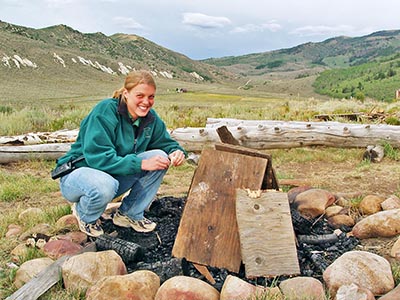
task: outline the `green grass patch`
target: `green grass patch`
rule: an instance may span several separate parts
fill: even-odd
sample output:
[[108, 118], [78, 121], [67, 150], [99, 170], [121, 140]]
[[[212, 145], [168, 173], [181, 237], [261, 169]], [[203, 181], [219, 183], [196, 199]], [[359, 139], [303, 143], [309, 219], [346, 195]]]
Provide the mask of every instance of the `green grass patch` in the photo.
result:
[[391, 266], [393, 277], [395, 281], [395, 285], [396, 287], [399, 283], [400, 285], [400, 264], [399, 262], [395, 262], [391, 264]]
[[7, 202], [16, 202], [26, 200], [39, 194], [43, 193], [47, 193], [57, 191], [58, 187], [54, 181], [54, 183], [40, 177], [29, 174], [9, 174], [3, 171], [0, 171], [0, 201]]

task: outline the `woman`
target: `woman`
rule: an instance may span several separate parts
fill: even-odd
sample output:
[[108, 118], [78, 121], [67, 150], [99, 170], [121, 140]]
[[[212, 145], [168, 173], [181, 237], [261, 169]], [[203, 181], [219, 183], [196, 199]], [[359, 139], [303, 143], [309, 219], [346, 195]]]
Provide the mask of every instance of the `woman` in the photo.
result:
[[101, 100], [81, 122], [79, 134], [76, 141], [65, 155], [57, 160], [57, 166], [81, 157], [85, 159], [76, 163], [76, 169], [60, 178], [60, 188], [63, 196], [69, 201], [73, 203], [73, 212], [78, 220], [80, 230], [90, 236], [97, 237], [103, 233], [99, 219], [108, 204], [115, 198], [129, 191], [123, 199], [120, 207], [113, 217], [113, 223], [118, 226], [130, 227], [139, 232], [149, 232], [155, 229], [156, 224], [144, 217], [144, 211], [152, 202], [169, 166], [179, 166], [184, 162], [186, 153], [182, 147], [171, 138], [164, 123], [152, 108], [154, 104], [156, 85], [152, 75], [145, 71], [128, 73], [123, 87], [119, 90], [115, 91], [112, 98]]

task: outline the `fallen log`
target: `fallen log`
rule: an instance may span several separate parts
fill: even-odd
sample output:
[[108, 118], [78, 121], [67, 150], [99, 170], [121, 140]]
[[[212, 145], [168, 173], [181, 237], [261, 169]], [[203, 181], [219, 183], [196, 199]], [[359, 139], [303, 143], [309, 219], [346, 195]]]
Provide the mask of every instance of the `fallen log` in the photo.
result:
[[13, 136], [0, 136], [0, 144], [5, 145], [15, 146], [22, 145], [33, 145], [45, 143], [66, 143], [75, 141], [79, 131], [77, 128], [73, 130], [61, 130], [53, 132], [45, 132], [29, 133], [21, 135]]
[[[241, 145], [249, 148], [260, 149], [287, 148], [310, 146], [324, 146], [346, 148], [361, 148], [386, 142], [390, 144], [395, 148], [400, 148], [400, 126], [381, 124], [357, 124], [334, 122], [307, 122], [293, 121], [289, 122], [283, 121], [257, 120], [218, 119], [208, 118], [206, 126], [206, 132], [225, 126], [229, 129], [234, 139], [238, 140]], [[192, 140], [195, 136], [192, 131]]]
[[13, 162], [30, 160], [37, 159], [57, 159], [69, 150], [71, 146], [71, 143], [57, 143], [53, 144], [43, 144], [33, 145], [11, 146], [0, 146], [0, 163], [8, 163]]
[[[366, 148], [367, 146], [388, 143], [394, 148], [400, 148], [400, 126], [381, 124], [357, 124], [334, 122], [314, 122], [258, 120], [218, 119], [208, 118], [206, 127], [200, 128], [196, 127], [180, 128], [170, 131], [171, 136], [175, 139], [189, 152], [200, 152], [205, 148], [228, 140], [240, 146], [260, 150], [294, 148], [298, 147], [319, 146], [347, 148]], [[50, 159], [56, 158], [64, 154], [70, 148], [70, 144], [76, 137], [78, 130], [62, 131], [52, 134], [41, 133], [33, 138], [23, 138], [23, 136], [0, 138], [0, 149], [0, 163], [4, 163], [16, 161], [41, 158]], [[39, 145], [32, 145], [35, 141]], [[10, 145], [22, 145], [20, 146], [8, 146]], [[40, 140], [39, 137], [46, 137]]]

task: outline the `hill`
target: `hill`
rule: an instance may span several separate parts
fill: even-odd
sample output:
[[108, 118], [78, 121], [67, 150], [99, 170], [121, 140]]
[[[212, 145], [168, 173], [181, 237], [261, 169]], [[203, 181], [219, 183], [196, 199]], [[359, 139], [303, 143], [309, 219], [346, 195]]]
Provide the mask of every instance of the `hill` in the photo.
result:
[[[158, 79], [173, 80], [180, 80], [185, 82], [198, 83], [206, 82], [211, 83], [231, 80], [234, 76], [220, 68], [201, 62], [192, 60], [182, 54], [169, 50], [139, 36], [123, 34], [115, 34], [111, 36], [107, 36], [100, 32], [85, 34], [64, 25], [60, 25], [39, 29], [33, 29], [0, 21], [0, 49], [2, 63], [0, 67], [0, 87], [3, 92], [0, 96], [0, 100], [14, 100], [13, 98], [22, 87], [29, 88], [43, 92], [39, 97], [47, 99], [62, 94], [66, 97], [78, 95], [89, 88], [95, 96], [104, 84], [108, 87], [103, 88], [109, 92], [111, 86], [119, 87], [122, 76], [133, 69], [149, 69]], [[53, 88], [48, 95], [46, 90], [50, 86], [59, 87], [59, 91]]]
[[400, 63], [399, 56], [395, 54], [400, 51], [400, 30], [378, 31], [365, 36], [352, 38], [342, 36], [328, 39], [318, 43], [307, 43], [291, 48], [261, 53], [250, 54], [242, 56], [206, 59], [202, 61], [254, 79], [253, 84], [267, 88], [271, 91], [281, 91], [291, 94], [303, 94], [312, 90], [318, 94], [336, 98], [345, 98], [356, 97], [360, 99], [367, 97], [385, 101], [393, 101], [396, 90], [400, 87], [398, 83], [400, 78]]
[[400, 30], [376, 32], [366, 36], [351, 38], [342, 36], [328, 39], [318, 43], [305, 43], [292, 48], [233, 57], [214, 58], [198, 61], [192, 60], [184, 55], [162, 47], [140, 36], [119, 33], [109, 36], [99, 33], [82, 33], [62, 24], [40, 29], [36, 29], [0, 22], [0, 48], [2, 55], [2, 65], [0, 65], [0, 101], [18, 101], [26, 97], [26, 92], [20, 91], [22, 87], [30, 89], [31, 100], [42, 99], [88, 97], [102, 97], [110, 93], [110, 89], [119, 88], [122, 76], [132, 69], [150, 69], [162, 85], [164, 81], [168, 89], [181, 85], [196, 88], [222, 91], [221, 87], [229, 87], [231, 91], [244, 90], [255, 93], [289, 97], [327, 97], [344, 98], [357, 97], [361, 99], [367, 97], [387, 101], [392, 101], [400, 75], [400, 63], [395, 55], [400, 49]]
[[322, 42], [314, 43], [309, 42], [292, 48], [278, 50], [267, 52], [251, 54], [241, 56], [217, 58], [202, 60], [204, 62], [232, 70], [242, 69], [246, 75], [258, 75], [270, 72], [295, 71], [311, 70], [317, 68], [329, 69], [353, 66], [372, 61], [376, 58], [393, 54], [400, 50], [400, 30], [376, 32], [365, 36], [352, 38], [342, 36], [328, 39]]
[[368, 97], [383, 101], [389, 102], [395, 99], [395, 91], [400, 88], [400, 55], [396, 54], [388, 57], [377, 58], [370, 62], [355, 66], [346, 68], [327, 70], [321, 73], [316, 79], [313, 86], [317, 92], [335, 98], [354, 98], [363, 100]]

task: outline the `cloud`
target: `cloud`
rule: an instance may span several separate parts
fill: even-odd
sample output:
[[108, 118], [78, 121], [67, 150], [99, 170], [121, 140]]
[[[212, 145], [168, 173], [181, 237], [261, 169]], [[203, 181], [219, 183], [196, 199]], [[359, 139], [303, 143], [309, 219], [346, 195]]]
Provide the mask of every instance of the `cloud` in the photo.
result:
[[50, 6], [59, 6], [66, 5], [76, 2], [76, 0], [45, 0], [46, 3]]
[[183, 19], [182, 23], [184, 24], [202, 28], [220, 28], [225, 26], [231, 24], [231, 22], [228, 18], [224, 17], [220, 17], [210, 16], [204, 14], [198, 13], [184, 13], [183, 15]]
[[241, 33], [258, 32], [262, 32], [266, 30], [273, 32], [279, 31], [282, 27], [281, 25], [273, 21], [270, 22], [262, 24], [248, 24], [241, 26], [236, 27], [230, 32], [235, 33]]
[[353, 26], [345, 25], [333, 26], [329, 26], [321, 25], [315, 26], [307, 25], [309, 26], [305, 26], [297, 28], [290, 32], [290, 34], [304, 36], [304, 37], [311, 36], [324, 36], [329, 35], [327, 36], [347, 35], [351, 34], [355, 32], [355, 28]]
[[14, 6], [18, 7], [23, 6], [23, 3], [20, 2], [20, 0], [2, 0], [1, 2], [0, 0], [0, 4], [3, 4], [7, 6]]
[[140, 29], [144, 29], [144, 28], [141, 24], [137, 22], [133, 19], [128, 17], [115, 17], [112, 19], [114, 23], [115, 24], [126, 29], [132, 29], [136, 30]]

